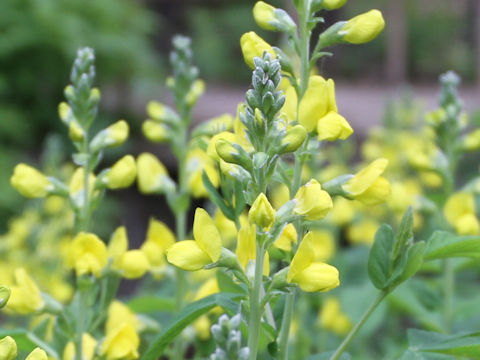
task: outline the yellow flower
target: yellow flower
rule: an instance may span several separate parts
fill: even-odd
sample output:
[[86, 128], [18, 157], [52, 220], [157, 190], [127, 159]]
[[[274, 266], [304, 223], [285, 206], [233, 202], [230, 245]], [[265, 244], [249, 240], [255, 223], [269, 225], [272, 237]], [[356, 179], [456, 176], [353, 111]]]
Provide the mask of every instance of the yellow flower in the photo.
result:
[[130, 155], [126, 155], [115, 163], [110, 170], [106, 176], [105, 180], [108, 188], [111, 189], [119, 189], [128, 187], [135, 181], [136, 173], [136, 166], [135, 159]]
[[298, 119], [301, 125], [305, 127], [308, 132], [311, 132], [317, 129], [319, 120], [321, 119], [331, 112], [337, 113], [338, 111], [335, 98], [335, 86], [332, 79], [325, 80], [322, 76], [314, 75], [310, 77], [308, 87], [299, 105]]
[[464, 192], [459, 192], [450, 196], [444, 207], [444, 215], [450, 225], [454, 227], [458, 234], [463, 235], [474, 235], [479, 233], [479, 223], [475, 215], [475, 202], [473, 194]]
[[480, 147], [480, 129], [476, 129], [465, 136], [465, 137], [462, 141], [462, 148], [468, 151], [474, 151], [479, 149]]
[[199, 270], [208, 264], [218, 261], [220, 257], [222, 247], [220, 234], [215, 226], [213, 221], [204, 209], [197, 208], [195, 214], [193, 229], [194, 240], [186, 240], [175, 243], [167, 252], [167, 260], [172, 264], [182, 269], [192, 271]]
[[284, 251], [289, 252], [292, 250], [292, 243], [296, 244], [298, 240], [297, 239], [297, 232], [294, 225], [290, 223], [284, 229], [278, 238], [273, 244], [275, 247]]
[[146, 120], [142, 125], [142, 131], [145, 137], [149, 140], [153, 142], [159, 143], [167, 141], [169, 138], [169, 134], [166, 126], [161, 123], [156, 122], [152, 120]]
[[307, 133], [305, 128], [301, 125], [296, 125], [286, 131], [285, 137], [282, 140], [282, 145], [287, 145], [283, 150], [284, 153], [296, 151], [303, 143], [306, 137]]
[[277, 21], [274, 13], [276, 8], [262, 1], [258, 1], [255, 5], [253, 9], [253, 15], [256, 22], [262, 29], [274, 31], [277, 30], [277, 27], [271, 24]]
[[254, 69], [255, 67], [253, 61], [255, 57], [262, 57], [263, 53], [266, 52], [270, 54], [273, 58], [277, 57], [272, 47], [259, 36], [255, 32], [251, 31], [242, 35], [240, 42], [241, 47], [245, 62], [250, 68]]
[[208, 193], [203, 183], [202, 174], [204, 170], [211, 183], [216, 187], [218, 187], [220, 180], [218, 172], [214, 162], [207, 154], [207, 153], [199, 148], [190, 151], [187, 156], [187, 164], [188, 184], [192, 195], [197, 198], [208, 196]]
[[0, 359], [5, 360], [15, 360], [17, 356], [17, 346], [15, 341], [11, 336], [7, 336], [1, 339], [0, 340]]
[[106, 337], [101, 346], [100, 350], [100, 354], [106, 357], [107, 360], [130, 360], [139, 358], [138, 348], [140, 343], [140, 339], [133, 326], [129, 323], [123, 322], [122, 324], [107, 332]]
[[263, 229], [268, 229], [273, 225], [275, 218], [275, 211], [268, 200], [265, 194], [261, 193], [256, 199], [249, 210], [248, 217], [249, 222], [258, 226]]
[[49, 191], [53, 190], [53, 186], [48, 178], [43, 174], [34, 168], [22, 163], [16, 166], [13, 174], [10, 180], [11, 185], [24, 196], [30, 198], [36, 198], [43, 197], [47, 195]]
[[92, 274], [99, 278], [102, 269], [106, 266], [108, 257], [107, 254], [107, 249], [104, 243], [94, 234], [81, 232], [73, 240], [70, 247], [67, 260], [67, 264], [70, 268], [74, 268], [78, 277], [85, 274]]
[[[96, 345], [97, 345], [97, 340], [88, 333], [83, 333], [82, 338], [82, 360], [91, 360], [94, 358]], [[63, 360], [75, 360], [75, 345], [73, 341], [67, 343], [64, 349], [63, 356]]]
[[350, 243], [355, 244], [361, 244], [372, 245], [374, 241], [374, 236], [380, 225], [380, 224], [373, 220], [369, 219], [365, 219], [350, 226], [347, 230], [347, 237]]
[[[215, 225], [219, 231], [222, 237], [222, 242], [226, 245], [228, 245], [237, 238], [237, 229], [235, 223], [226, 217], [220, 209], [217, 209], [214, 218]], [[243, 214], [241, 217], [241, 222], [244, 221], [245, 217]]]
[[311, 236], [309, 236], [304, 238], [291, 262], [287, 277], [288, 282], [298, 284], [301, 289], [308, 292], [325, 291], [331, 290], [340, 285], [338, 270], [334, 266], [319, 262], [315, 262], [315, 254], [313, 240], [315, 239]]
[[331, 10], [337, 9], [343, 6], [346, 2], [346, 0], [323, 0], [321, 3], [322, 7], [326, 9]]
[[[244, 226], [239, 230], [238, 237], [236, 252], [237, 257], [240, 264], [246, 270], [248, 265], [251, 260], [256, 261], [256, 252], [257, 248], [256, 239], [256, 229], [254, 224]], [[263, 275], [268, 276], [270, 271], [269, 258], [268, 252], [266, 252], [264, 258]]]
[[326, 329], [331, 331], [339, 336], [343, 336], [347, 334], [350, 330], [352, 326], [351, 321], [348, 316], [341, 311], [340, 307], [340, 303], [338, 299], [332, 297], [326, 299], [322, 307], [319, 318], [321, 326]]
[[325, 262], [331, 259], [335, 252], [335, 242], [333, 237], [330, 231], [326, 230], [319, 229], [310, 231], [305, 235], [303, 241], [308, 237], [312, 238], [308, 240], [312, 244], [314, 251], [314, 261], [319, 262]]
[[131, 325], [135, 329], [140, 329], [140, 322], [136, 314], [131, 311], [129, 307], [119, 301], [113, 300], [109, 306], [108, 311], [108, 315], [107, 320], [105, 324], [105, 330], [107, 334], [112, 332], [117, 328], [122, 326], [124, 323]]
[[385, 201], [388, 197], [390, 195], [391, 189], [389, 181], [380, 175], [384, 172], [388, 164], [388, 160], [381, 158], [374, 161], [348, 181], [342, 187], [349, 197], [356, 199], [367, 205], [374, 205]]
[[212, 325], [210, 320], [208, 316], [204, 314], [195, 320], [192, 325], [195, 330], [195, 332], [199, 339], [204, 341], [209, 340], [211, 336], [211, 332], [210, 329]]
[[277, 209], [281, 208], [286, 202], [290, 200], [290, 191], [287, 185], [286, 185], [282, 183], [281, 184], [275, 185], [271, 193], [271, 198], [273, 207]]
[[164, 223], [153, 218], [151, 218], [149, 222], [146, 238], [140, 249], [145, 253], [151, 266], [159, 270], [159, 268], [164, 266], [165, 262], [165, 255], [167, 251], [175, 242], [175, 237], [171, 230]]
[[[75, 203], [79, 207], [83, 205], [84, 198], [83, 194], [84, 194], [84, 167], [80, 167], [75, 170], [72, 176], [70, 181], [69, 188], [70, 197]], [[93, 174], [89, 174], [89, 192], [91, 196], [93, 194], [94, 186], [96, 178]]]
[[345, 140], [354, 132], [350, 125], [345, 118], [336, 112], [330, 111], [323, 117], [318, 121], [317, 126], [318, 139], [321, 141], [324, 140], [333, 141], [338, 139]]
[[353, 44], [360, 44], [368, 42], [377, 37], [384, 28], [385, 24], [382, 14], [379, 10], [374, 9], [359, 15], [351, 19], [342, 27], [341, 32], [344, 33], [343, 40]]
[[294, 209], [295, 213], [303, 216], [308, 220], [318, 220], [323, 219], [332, 208], [333, 206], [332, 200], [329, 194], [325, 191], [321, 189], [321, 185], [315, 179], [311, 179], [308, 183], [304, 185], [300, 188], [295, 196], [297, 203]]
[[37, 347], [24, 359], [27, 360], [47, 360], [48, 358], [46, 352], [42, 349], [38, 347]]
[[147, 256], [142, 250], [128, 250], [128, 239], [125, 227], [119, 227], [114, 233], [108, 247], [108, 254], [113, 260], [112, 265], [113, 269], [119, 270], [124, 278], [131, 279], [140, 278], [149, 270], [150, 266]]
[[125, 120], [120, 120], [105, 129], [106, 135], [105, 144], [110, 147], [118, 146], [125, 142], [128, 137], [129, 133], [129, 126]]
[[137, 159], [137, 175], [138, 187], [140, 191], [145, 194], [154, 194], [164, 192], [172, 189], [174, 185], [171, 179], [169, 178], [167, 170], [163, 164], [157, 159], [157, 157], [150, 153], [141, 153]]
[[11, 287], [11, 294], [8, 302], [6, 308], [7, 309], [13, 312], [21, 314], [30, 314], [41, 310], [45, 304], [39, 289], [35, 283], [23, 268], [15, 269], [14, 278], [15, 276], [15, 285]]

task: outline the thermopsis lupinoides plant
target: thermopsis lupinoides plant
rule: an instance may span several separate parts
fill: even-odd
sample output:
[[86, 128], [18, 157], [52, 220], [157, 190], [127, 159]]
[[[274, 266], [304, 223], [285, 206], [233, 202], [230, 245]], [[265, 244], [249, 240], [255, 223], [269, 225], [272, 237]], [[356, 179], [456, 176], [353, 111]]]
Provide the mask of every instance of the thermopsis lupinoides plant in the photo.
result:
[[[346, 0], [294, 0], [297, 24], [286, 11], [260, 1], [253, 8], [254, 19], [263, 30], [283, 32], [289, 41], [286, 50], [272, 46], [252, 31], [241, 36], [240, 43], [245, 62], [252, 71], [252, 84], [234, 117], [226, 113], [192, 128], [192, 111], [205, 86], [195, 67], [188, 37], [175, 36], [170, 60], [173, 73], [166, 85], [173, 95], [174, 108], [152, 100], [147, 106], [148, 119], [142, 124], [143, 133], [150, 141], [169, 144], [177, 160], [178, 176], [174, 180], [157, 157], [150, 153], [124, 156], [111, 167], [98, 172], [103, 154], [108, 148], [121, 145], [128, 137], [128, 122], [121, 120], [93, 135], [91, 128], [97, 113], [100, 91], [93, 87], [95, 74], [93, 49], [80, 49], [71, 71], [71, 84], [64, 89], [67, 102], [59, 104], [59, 115], [77, 152], [72, 155], [75, 168], [68, 181], [47, 175], [26, 164], [18, 164], [11, 178], [12, 185], [25, 197], [55, 199], [62, 207], [67, 200], [74, 218], [72, 231], [66, 231], [64, 262], [72, 272], [73, 296], [43, 293], [29, 274], [37, 275], [34, 268], [18, 267], [14, 260], [7, 270], [13, 277], [1, 275], [0, 304], [8, 318], [12, 314], [31, 315], [31, 327], [7, 332], [0, 342], [0, 359], [10, 360], [30, 351], [27, 359], [155, 359], [159, 358], [264, 359], [343, 359], [348, 346], [377, 307], [388, 297], [398, 302], [414, 298], [406, 283], [393, 292], [417, 272], [444, 272], [444, 277], [434, 277], [443, 300], [431, 307], [443, 315], [439, 319], [420, 318], [419, 323], [428, 331], [409, 331], [409, 346], [401, 359], [428, 358], [433, 353], [480, 357], [478, 333], [451, 334], [461, 328], [455, 324], [455, 272], [468, 266], [449, 257], [478, 257], [480, 249], [479, 226], [475, 211], [478, 177], [458, 190], [457, 169], [463, 153], [480, 147], [478, 130], [462, 135], [467, 122], [456, 92], [459, 80], [452, 72], [443, 76], [440, 109], [428, 115], [428, 135], [418, 142], [410, 137], [408, 150], [391, 153], [382, 137], [374, 136], [365, 144], [365, 156], [370, 162], [357, 172], [349, 171], [345, 159], [337, 160], [331, 149], [340, 149], [331, 143], [349, 138], [354, 131], [336, 106], [334, 81], [317, 74], [316, 61], [332, 54], [325, 49], [339, 43], [361, 44], [373, 40], [385, 28], [382, 14], [376, 9], [330, 26], [313, 39], [313, 30], [323, 22], [322, 11], [339, 9]], [[140, 193], [165, 197], [175, 217], [175, 231], [159, 220], [151, 218], [145, 240], [139, 249], [130, 250], [126, 227], [116, 228], [107, 245], [92, 231], [92, 215], [107, 191], [129, 187], [136, 179]], [[355, 318], [337, 297], [320, 295], [340, 287], [342, 274], [352, 267], [344, 261], [338, 267], [329, 263], [336, 245], [332, 237], [345, 223], [353, 228], [356, 214], [376, 225], [382, 217], [394, 221], [401, 217], [395, 232], [389, 225], [373, 226], [375, 236], [368, 258], [361, 255], [377, 297]], [[435, 178], [440, 189], [431, 197], [427, 190], [415, 198], [407, 188], [401, 164], [404, 159], [431, 180]], [[120, 278], [139, 279], [148, 273], [152, 274], [142, 293], [133, 295], [127, 304], [116, 299]], [[320, 345], [305, 340], [305, 333], [314, 340], [316, 334], [300, 328], [306, 324], [320, 328], [320, 334], [333, 334], [333, 342], [324, 337]], [[195, 208], [191, 234], [187, 225], [193, 198], [208, 198], [207, 208]], [[391, 185], [385, 174], [388, 162], [395, 164], [398, 184]], [[391, 141], [403, 141], [397, 129], [383, 129]], [[317, 326], [309, 318], [321, 300], [322, 306]], [[387, 210], [370, 211], [388, 200], [392, 192], [396, 200], [388, 202]], [[23, 242], [26, 236], [12, 230], [9, 238]], [[406, 312], [418, 316], [422, 305], [407, 308]], [[371, 231], [371, 227], [360, 229], [360, 243]], [[414, 241], [414, 232], [429, 237], [427, 241]], [[9, 239], [9, 257], [17, 250]], [[174, 314], [166, 322], [162, 312]], [[346, 260], [351, 249], [342, 249]], [[412, 201], [400, 201], [406, 193]]]

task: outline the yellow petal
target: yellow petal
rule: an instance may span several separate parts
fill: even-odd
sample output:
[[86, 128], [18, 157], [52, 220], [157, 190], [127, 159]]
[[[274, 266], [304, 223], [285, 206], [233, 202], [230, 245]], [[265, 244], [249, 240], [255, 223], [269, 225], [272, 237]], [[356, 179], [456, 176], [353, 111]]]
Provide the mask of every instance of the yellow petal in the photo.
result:
[[290, 282], [297, 283], [302, 290], [309, 292], [316, 292], [318, 291], [323, 292], [331, 290], [340, 285], [338, 270], [333, 266], [323, 263], [313, 263], [290, 279]]
[[202, 269], [206, 265], [212, 262], [210, 256], [203, 250], [199, 246], [196, 241], [190, 240], [186, 240], [175, 243], [167, 252], [167, 260], [172, 264], [184, 270], [193, 271]]
[[197, 208], [195, 214], [194, 222], [193, 227], [193, 232], [195, 240], [200, 248], [209, 256], [211, 260], [210, 262], [216, 262], [220, 257], [222, 245], [220, 235], [212, 219], [205, 210], [201, 208]]
[[388, 160], [384, 158], [381, 158], [374, 161], [365, 168], [359, 172], [351, 179], [345, 184], [342, 187], [346, 192], [354, 196], [361, 194], [369, 188], [385, 170], [388, 164]]

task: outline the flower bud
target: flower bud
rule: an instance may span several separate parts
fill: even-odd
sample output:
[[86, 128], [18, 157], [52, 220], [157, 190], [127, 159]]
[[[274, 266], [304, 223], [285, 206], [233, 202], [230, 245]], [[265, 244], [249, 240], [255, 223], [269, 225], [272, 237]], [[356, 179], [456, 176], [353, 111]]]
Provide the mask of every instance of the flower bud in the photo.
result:
[[153, 142], [160, 143], [167, 141], [169, 138], [168, 129], [161, 123], [156, 122], [152, 120], [145, 120], [142, 126], [142, 131], [145, 137], [149, 140]]
[[105, 177], [104, 181], [109, 189], [119, 189], [128, 187], [135, 181], [136, 175], [136, 163], [134, 158], [130, 155], [126, 155], [115, 163]]
[[150, 194], [172, 191], [174, 189], [175, 185], [169, 177], [165, 167], [153, 154], [147, 153], [141, 153], [137, 159], [137, 178], [139, 190], [143, 193]]
[[5, 286], [0, 286], [0, 309], [4, 307], [7, 303], [10, 297], [11, 293], [11, 291], [9, 287]]
[[377, 37], [384, 28], [385, 24], [382, 14], [379, 10], [374, 9], [359, 15], [351, 19], [342, 27], [341, 32], [345, 34], [342, 40], [352, 44], [360, 44], [368, 42]]
[[290, 32], [296, 29], [296, 25], [290, 17], [284, 10], [276, 8], [262, 1], [258, 1], [255, 5], [253, 9], [253, 15], [256, 22], [260, 27], [266, 30], [275, 31], [283, 31]]
[[54, 187], [50, 180], [43, 174], [34, 168], [25, 164], [21, 163], [15, 167], [14, 172], [10, 180], [12, 186], [24, 196], [30, 198], [38, 198], [46, 196]]
[[324, 140], [333, 141], [338, 139], [345, 140], [354, 132], [350, 125], [345, 118], [336, 112], [331, 111], [319, 120], [317, 124], [317, 128], [318, 138], [320, 141]]
[[175, 123], [179, 121], [179, 117], [175, 111], [169, 107], [161, 103], [154, 101], [150, 101], [147, 105], [147, 113], [149, 117], [153, 120], [158, 122]]
[[27, 360], [48, 360], [48, 358], [46, 352], [42, 349], [38, 347], [37, 347], [24, 359]]
[[261, 57], [265, 51], [271, 55], [275, 59], [276, 55], [272, 47], [254, 32], [252, 31], [242, 35], [240, 42], [241, 47], [245, 62], [249, 67], [253, 69], [255, 68], [253, 60], [256, 57]]
[[329, 194], [325, 191], [321, 189], [321, 185], [315, 179], [311, 179], [309, 182], [300, 188], [295, 196], [295, 198], [298, 202], [294, 209], [295, 213], [303, 216], [308, 220], [318, 220], [323, 219], [332, 208], [333, 206], [332, 200]]
[[292, 152], [298, 149], [303, 143], [306, 137], [307, 133], [306, 129], [301, 125], [297, 125], [287, 130], [285, 137], [282, 140], [282, 145], [286, 146], [282, 149], [282, 153]]
[[466, 135], [462, 142], [462, 148], [467, 151], [474, 151], [479, 149], [480, 147], [480, 129], [477, 129], [473, 131]]
[[346, 2], [346, 0], [322, 0], [321, 2], [321, 6], [326, 9], [328, 10], [332, 10], [337, 9], [343, 6]]
[[120, 145], [125, 142], [128, 137], [129, 133], [129, 126], [125, 120], [120, 120], [105, 129], [99, 132], [92, 140], [90, 144], [90, 147], [93, 152], [97, 152], [107, 147], [114, 147]]
[[200, 96], [204, 93], [205, 89], [205, 82], [202, 80], [197, 79], [192, 85], [185, 98], [186, 102], [189, 106], [193, 106], [197, 101]]
[[254, 224], [258, 226], [263, 229], [268, 229], [273, 225], [275, 218], [275, 211], [268, 200], [265, 194], [261, 193], [254, 202], [251, 207], [248, 214], [248, 219], [250, 224]]
[[15, 360], [17, 356], [17, 346], [15, 341], [11, 336], [7, 336], [1, 339], [0, 340], [0, 359], [5, 360]]
[[237, 159], [239, 155], [237, 150], [232, 144], [232, 143], [226, 140], [220, 138], [216, 141], [215, 145], [216, 151], [220, 158], [225, 161], [229, 163], [231, 163], [238, 164], [238, 163]]

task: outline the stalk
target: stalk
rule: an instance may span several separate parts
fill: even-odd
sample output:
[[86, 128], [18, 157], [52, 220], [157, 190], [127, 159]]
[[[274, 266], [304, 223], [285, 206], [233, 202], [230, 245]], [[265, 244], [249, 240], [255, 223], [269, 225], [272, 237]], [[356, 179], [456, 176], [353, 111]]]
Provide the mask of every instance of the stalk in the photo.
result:
[[250, 350], [250, 360], [256, 360], [257, 358], [262, 313], [261, 302], [261, 292], [263, 271], [265, 251], [264, 246], [257, 243], [256, 251], [255, 270], [253, 288], [250, 297], [250, 315], [248, 325], [249, 330], [248, 341], [248, 347]]
[[375, 300], [365, 312], [360, 319], [355, 325], [340, 345], [335, 352], [330, 358], [330, 360], [338, 360], [342, 354], [346, 349], [349, 345], [352, 340], [367, 320], [373, 312], [389, 293], [382, 291]]
[[295, 300], [295, 293], [293, 292], [286, 295], [286, 300], [283, 314], [283, 318], [280, 331], [278, 341], [279, 347], [279, 351], [278, 360], [288, 360], [288, 342], [289, 332], [293, 315], [294, 306]]

